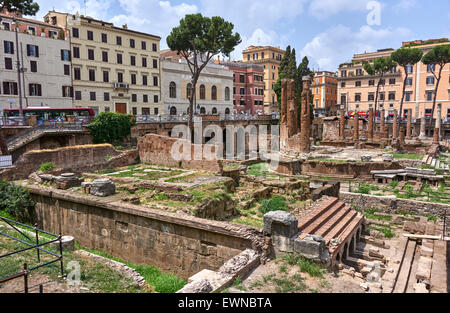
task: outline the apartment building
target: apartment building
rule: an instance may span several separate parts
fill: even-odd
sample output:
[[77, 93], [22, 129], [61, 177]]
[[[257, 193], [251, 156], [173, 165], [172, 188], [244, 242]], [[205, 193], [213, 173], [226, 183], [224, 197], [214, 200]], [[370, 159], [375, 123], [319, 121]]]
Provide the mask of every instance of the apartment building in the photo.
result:
[[[233, 71], [226, 66], [211, 62], [202, 70], [197, 83], [197, 89], [195, 95], [195, 103], [194, 114], [231, 114], [233, 111], [233, 105], [231, 93], [233, 86]], [[162, 114], [178, 115], [187, 115], [189, 107], [189, 95], [193, 92], [191, 82], [193, 78], [186, 60], [176, 54], [176, 52], [164, 49], [161, 53], [162, 83], [162, 88], [164, 103], [162, 110]]]
[[264, 113], [264, 93], [265, 89], [264, 76], [264, 66], [253, 64], [247, 64], [240, 62], [222, 62], [221, 64], [229, 67], [229, 69], [233, 71], [233, 104], [234, 112], [238, 114], [248, 114], [252, 115]]
[[[70, 95], [72, 83], [71, 79], [70, 46], [69, 41], [65, 39], [64, 32], [60, 27], [48, 25], [40, 21], [24, 18], [18, 13], [10, 13], [3, 11], [0, 15], [0, 103], [1, 109], [8, 108], [19, 108], [21, 98], [22, 108], [44, 106], [59, 108], [72, 107], [72, 99]], [[20, 66], [20, 87], [17, 68], [19, 59]], [[64, 97], [65, 93], [69, 96]]]
[[265, 85], [264, 104], [264, 112], [269, 114], [272, 113], [279, 112], [279, 106], [276, 94], [273, 89], [278, 79], [279, 73], [279, 69], [282, 58], [284, 57], [285, 51], [277, 47], [267, 46], [250, 46], [242, 52], [243, 56], [243, 63], [251, 63], [264, 66], [264, 81]]
[[161, 71], [159, 61], [160, 37], [153, 35], [131, 30], [125, 25], [117, 27], [110, 23], [77, 14], [71, 14], [51, 11], [43, 17], [46, 24], [62, 27], [67, 33], [70, 41], [72, 66], [74, 107], [91, 107], [97, 113], [109, 111], [137, 115], [148, 115], [160, 112], [163, 99], [161, 93]]
[[314, 112], [316, 117], [323, 117], [335, 115], [337, 110], [337, 74], [333, 72], [323, 71], [318, 71], [314, 73], [314, 78], [311, 87], [313, 98]]
[[[371, 62], [377, 58], [390, 56], [395, 49], [380, 49], [375, 52], [355, 54], [352, 62], [341, 64], [339, 68], [338, 87], [338, 102], [346, 111], [365, 112], [374, 107], [377, 85], [379, 81], [378, 77], [369, 76], [364, 70], [364, 62]], [[409, 79], [406, 84], [406, 91], [403, 109], [405, 115], [410, 108], [413, 117], [417, 119], [423, 116], [431, 117], [433, 98], [433, 93], [436, 83], [432, 70], [439, 70], [438, 66], [424, 64], [420, 62], [407, 68]], [[393, 117], [393, 110], [399, 111], [402, 94], [403, 81], [406, 76], [402, 67], [397, 66], [383, 78], [379, 93], [378, 110], [385, 109], [389, 116]], [[450, 118], [450, 64], [447, 64], [442, 72], [442, 77], [437, 96], [437, 102], [442, 104], [441, 118], [445, 119]], [[421, 49], [426, 55], [435, 45], [450, 44], [448, 40], [437, 40], [402, 42], [402, 48], [412, 47]], [[435, 111], [435, 118], [438, 111]]]

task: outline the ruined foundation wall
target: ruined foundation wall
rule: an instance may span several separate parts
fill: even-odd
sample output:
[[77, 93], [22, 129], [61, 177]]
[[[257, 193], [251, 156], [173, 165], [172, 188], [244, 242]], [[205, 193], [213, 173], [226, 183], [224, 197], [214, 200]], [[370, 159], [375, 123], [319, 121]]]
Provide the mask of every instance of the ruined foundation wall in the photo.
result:
[[340, 192], [339, 199], [348, 204], [352, 204], [359, 209], [365, 209], [376, 208], [392, 214], [396, 211], [404, 211], [413, 214], [430, 214], [441, 218], [445, 209], [450, 210], [450, 205], [444, 204], [424, 202], [420, 201], [405, 199], [400, 199], [388, 196], [376, 196], [344, 192]]
[[[174, 159], [171, 152], [173, 145], [178, 141], [183, 141], [190, 145], [188, 141], [176, 138], [167, 137], [154, 134], [148, 134], [138, 139], [138, 149], [141, 162], [169, 166], [178, 166], [180, 165], [184, 167], [220, 172], [222, 171], [222, 165], [220, 161], [216, 160], [207, 160], [201, 155], [202, 160], [195, 160], [194, 155], [194, 144], [191, 145], [191, 155], [190, 160], [183, 160], [179, 161]], [[201, 151], [206, 148], [211, 150], [213, 154], [215, 152], [214, 146], [201, 145]]]
[[371, 177], [370, 172], [374, 170], [379, 170], [402, 169], [401, 165], [397, 162], [369, 162], [371, 163], [363, 162], [340, 162], [318, 161], [314, 161], [308, 160], [302, 164], [302, 169], [301, 173], [305, 175], [316, 174], [325, 175], [340, 175], [351, 176], [355, 178], [360, 177]]
[[247, 248], [255, 248], [254, 243], [264, 237], [256, 230], [248, 226], [212, 221], [155, 210], [121, 202], [116, 199], [100, 199], [96, 197], [65, 193], [59, 190], [38, 186], [23, 184], [29, 189], [33, 200], [36, 204], [36, 219], [40, 228], [50, 232], [73, 236], [83, 246], [102, 251], [116, 257], [138, 264], [151, 264], [181, 277], [187, 278], [203, 269], [217, 270], [225, 262]]

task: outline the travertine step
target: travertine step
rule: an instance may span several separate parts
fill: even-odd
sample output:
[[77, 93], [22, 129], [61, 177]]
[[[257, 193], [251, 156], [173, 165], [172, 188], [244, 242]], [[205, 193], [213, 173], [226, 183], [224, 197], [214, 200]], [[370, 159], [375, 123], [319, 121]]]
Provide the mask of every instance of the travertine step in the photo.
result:
[[336, 203], [336, 204], [331, 207], [324, 213], [319, 217], [312, 223], [307, 227], [302, 230], [302, 232], [310, 234], [316, 233], [318, 229], [319, 229], [327, 223], [330, 219], [336, 215], [339, 215], [341, 209], [345, 207], [345, 203], [339, 202]]
[[448, 281], [449, 275], [447, 272], [448, 269], [446, 265], [448, 250], [446, 249], [450, 246], [449, 242], [438, 240], [440, 241], [434, 241], [434, 252], [430, 283], [430, 293], [449, 293], [448, 287], [449, 285]]
[[331, 239], [338, 237], [338, 236], [352, 221], [355, 216], [357, 216], [357, 212], [356, 211], [350, 210], [340, 221], [332, 230], [326, 233], [325, 239], [327, 245]]
[[[345, 217], [352, 213], [351, 209], [352, 208], [348, 206], [344, 206], [341, 210], [337, 211], [335, 215], [319, 228], [315, 233], [324, 236], [328, 233], [332, 231]], [[355, 212], [357, 211], [352, 211]]]
[[319, 208], [316, 209], [309, 213], [299, 221], [299, 231], [302, 231], [311, 224], [321, 215], [325, 213], [329, 208], [333, 206], [338, 202], [338, 198], [331, 198], [324, 201]]
[[400, 265], [397, 281], [393, 290], [391, 291], [394, 293], [405, 293], [407, 288], [412, 264], [415, 250], [416, 246], [416, 242], [412, 240], [408, 240], [406, 243], [405, 252], [402, 263]]

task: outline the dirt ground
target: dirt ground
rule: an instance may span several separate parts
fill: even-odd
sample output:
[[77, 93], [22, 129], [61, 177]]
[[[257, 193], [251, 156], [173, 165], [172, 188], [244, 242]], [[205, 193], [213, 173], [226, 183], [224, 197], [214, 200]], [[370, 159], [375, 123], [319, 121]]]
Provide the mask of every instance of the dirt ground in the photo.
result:
[[[65, 281], [58, 280], [54, 280], [50, 278], [46, 275], [38, 273], [32, 273], [28, 278], [29, 293], [39, 293], [39, 285], [43, 285], [43, 293], [81, 293], [89, 291], [82, 288], [69, 286]], [[24, 278], [18, 278], [0, 285], [0, 293], [24, 293]]]

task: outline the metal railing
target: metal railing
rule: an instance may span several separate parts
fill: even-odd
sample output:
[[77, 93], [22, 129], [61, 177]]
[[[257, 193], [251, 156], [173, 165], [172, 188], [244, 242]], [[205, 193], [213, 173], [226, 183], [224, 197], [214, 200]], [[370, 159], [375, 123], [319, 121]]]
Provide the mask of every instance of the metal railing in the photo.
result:
[[[190, 116], [186, 115], [136, 115], [136, 123], [140, 124], [141, 123], [187, 123]], [[218, 116], [217, 121], [239, 121], [262, 120], [279, 120], [280, 116], [278, 114], [264, 115], [258, 115], [236, 114], [230, 114], [228, 115], [222, 114]], [[194, 121], [203, 117], [201, 116], [210, 117], [215, 115], [194, 115], [193, 117]], [[211, 121], [211, 118], [206, 120]]]
[[[13, 251], [0, 255], [0, 259], [34, 249], [36, 249], [37, 260], [38, 264], [30, 268], [26, 262], [23, 266], [23, 271], [18, 272], [0, 279], [0, 284], [17, 278], [24, 277], [24, 292], [28, 293], [29, 288], [28, 283], [28, 277], [31, 272], [45, 266], [58, 262], [60, 262], [61, 277], [64, 277], [64, 275], [62, 245], [62, 238], [61, 234], [57, 235], [53, 234], [37, 228], [37, 223], [34, 227], [6, 218], [0, 216], [0, 220], [6, 223], [16, 231], [26, 238], [27, 238], [29, 242], [0, 231], [0, 236], [4, 236], [8, 238], [23, 244], [28, 247]], [[45, 246], [56, 242], [59, 242], [59, 255], [43, 248]], [[42, 233], [54, 238], [48, 241], [41, 243], [38, 241], [40, 240], [39, 233]], [[33, 239], [28, 236], [25, 232], [14, 225], [15, 225], [32, 230], [35, 235]], [[41, 262], [41, 252], [50, 255], [55, 258], [50, 260]], [[40, 286], [40, 290], [42, 293], [42, 286]], [[45, 237], [41, 236], [41, 241]]]

